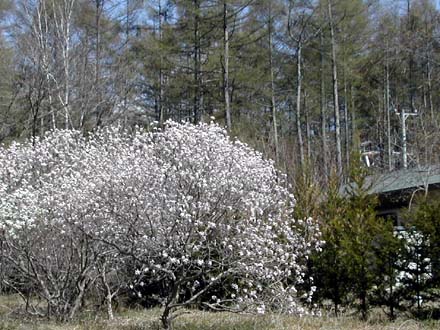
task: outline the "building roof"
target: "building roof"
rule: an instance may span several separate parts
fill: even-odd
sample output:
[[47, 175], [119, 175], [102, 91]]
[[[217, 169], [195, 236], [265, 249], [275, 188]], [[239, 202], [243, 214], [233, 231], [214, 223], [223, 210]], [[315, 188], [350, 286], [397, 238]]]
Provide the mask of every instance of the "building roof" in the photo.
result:
[[418, 168], [414, 168], [395, 171], [369, 177], [368, 180], [371, 184], [370, 191], [376, 194], [382, 194], [409, 189], [414, 189], [420, 187], [427, 187], [434, 184], [440, 184], [440, 166], [428, 166], [430, 167]]
[[[371, 194], [387, 195], [404, 191], [413, 190], [422, 187], [427, 187], [431, 185], [440, 185], [440, 166], [431, 166], [427, 167], [405, 169], [389, 172], [368, 176], [365, 182], [365, 185]], [[340, 190], [342, 195], [348, 195], [350, 190], [353, 188], [353, 183], [349, 183], [342, 186]]]

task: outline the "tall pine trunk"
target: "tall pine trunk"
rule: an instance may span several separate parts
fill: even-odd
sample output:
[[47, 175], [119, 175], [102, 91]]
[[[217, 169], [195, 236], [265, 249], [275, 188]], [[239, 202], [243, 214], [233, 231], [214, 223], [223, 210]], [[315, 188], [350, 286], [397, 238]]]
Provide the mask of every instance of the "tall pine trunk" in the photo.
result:
[[342, 155], [341, 144], [340, 121], [339, 97], [338, 92], [337, 62], [336, 53], [336, 48], [337, 46], [335, 37], [333, 16], [332, 11], [332, 5], [331, 0], [328, 0], [328, 15], [330, 31], [331, 43], [332, 74], [333, 90], [334, 112], [335, 139], [336, 147], [336, 157], [337, 173], [339, 178], [341, 179], [343, 174]]
[[[159, 84], [158, 101], [159, 123], [160, 127], [162, 127], [164, 122], [164, 116], [163, 95], [164, 95], [163, 88], [164, 83], [163, 62], [164, 62], [163, 55], [163, 51], [161, 48], [160, 52], [159, 57], [160, 55], [159, 62], [159, 75], [158, 79]], [[162, 11], [162, 5], [161, 0], [159, 0], [158, 15], [159, 15], [158, 19], [159, 37], [159, 41], [161, 47], [163, 42], [163, 37], [162, 16], [163, 16]]]
[[385, 78], [386, 82], [385, 83], [386, 87], [385, 98], [386, 124], [387, 124], [387, 142], [388, 164], [388, 170], [391, 171], [392, 169], [392, 148], [391, 133], [390, 112], [390, 88], [389, 67], [388, 50], [387, 48], [386, 61], [386, 66], [385, 71], [386, 69]]
[[193, 123], [196, 124], [200, 121], [200, 103], [201, 99], [200, 92], [200, 29], [199, 25], [200, 17], [199, 13], [200, 9], [200, 5], [199, 0], [193, 0], [194, 18], [193, 32], [194, 34], [193, 57], [193, 77], [194, 81], [193, 110]]
[[271, 8], [269, 8], [268, 35], [269, 33], [269, 55], [270, 77], [270, 83], [271, 105], [272, 121], [273, 127], [273, 131], [275, 150], [275, 158], [277, 165], [279, 162], [279, 145], [278, 138], [277, 115], [276, 111], [275, 92], [274, 72], [273, 63], [273, 46], [272, 23], [272, 15]]
[[96, 126], [100, 126], [102, 122], [103, 111], [101, 89], [100, 85], [101, 81], [101, 69], [100, 65], [101, 57], [101, 31], [100, 26], [103, 1], [105, 0], [95, 0], [95, 26], [96, 30], [95, 33], [96, 43], [95, 50], [96, 54], [95, 73], [95, 80], [96, 98], [97, 120]]
[[298, 143], [300, 155], [300, 164], [302, 168], [304, 165], [304, 147], [302, 135], [301, 122], [301, 101], [302, 79], [301, 65], [302, 55], [302, 47], [301, 42], [299, 40], [297, 50], [297, 92], [296, 99], [297, 97], [296, 104], [296, 121], [297, 133]]
[[227, 130], [230, 131], [232, 127], [231, 114], [230, 104], [229, 85], [229, 40], [228, 15], [227, 0], [224, 0], [223, 7], [223, 21], [224, 43], [224, 63], [223, 67], [224, 73], [223, 77], [224, 79], [224, 83], [223, 87], [224, 91], [224, 100], [226, 123]]
[[349, 121], [348, 100], [346, 73], [344, 68], [344, 122], [345, 144], [345, 152], [346, 168], [348, 169], [350, 166], [350, 142]]
[[327, 182], [328, 174], [328, 165], [327, 148], [328, 150], [327, 143], [327, 135], [326, 130], [327, 130], [326, 107], [325, 77], [324, 72], [325, 71], [324, 64], [324, 42], [323, 33], [321, 30], [320, 35], [320, 95], [320, 103], [321, 135], [322, 151], [322, 155], [323, 169], [325, 182]]

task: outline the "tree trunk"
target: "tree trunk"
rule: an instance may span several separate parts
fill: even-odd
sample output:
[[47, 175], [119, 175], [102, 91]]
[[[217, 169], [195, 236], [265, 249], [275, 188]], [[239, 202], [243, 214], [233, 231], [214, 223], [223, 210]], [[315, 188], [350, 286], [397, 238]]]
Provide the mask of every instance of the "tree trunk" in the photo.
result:
[[[360, 272], [361, 279], [359, 296], [360, 300], [361, 318], [365, 321], [367, 320], [368, 312], [367, 295], [368, 285], [366, 276], [366, 272], [368, 271], [364, 265], [362, 265], [361, 268], [361, 274]], [[366, 255], [362, 255], [361, 257], [363, 261], [361, 262], [365, 262]]]
[[100, 28], [101, 12], [102, 8], [101, 8], [103, 0], [95, 0], [96, 9], [95, 16], [95, 30], [96, 28], [95, 35], [96, 43], [95, 50], [96, 54], [95, 73], [95, 81], [96, 99], [96, 103], [97, 121], [95, 125], [100, 126], [101, 124], [103, 112], [101, 101], [102, 97], [101, 93], [101, 89], [100, 82], [101, 84], [100, 73], [100, 58], [101, 54], [100, 50], [101, 46], [101, 32]]
[[39, 131], [41, 139], [44, 135], [44, 114], [42, 113], [40, 117], [40, 131]]
[[348, 103], [347, 82], [346, 78], [346, 74], [344, 71], [344, 123], [345, 143], [345, 151], [346, 169], [348, 170], [350, 167], [350, 147], [349, 128], [349, 120]]
[[[415, 63], [414, 56], [415, 54], [414, 43], [410, 43], [409, 49], [407, 50], [408, 54], [408, 76], [409, 82], [408, 86], [409, 90], [409, 99], [412, 112], [415, 108], [415, 98], [416, 90], [414, 73]], [[411, 1], [407, 0], [407, 31], [408, 35], [413, 33], [415, 30], [414, 18], [412, 17], [411, 8]]]
[[427, 58], [426, 71], [427, 85], [428, 101], [431, 119], [432, 123], [437, 127], [437, 119], [434, 114], [433, 102], [432, 95], [432, 72], [430, 56], [429, 52], [427, 50]]
[[[159, 100], [159, 106], [158, 104], [159, 112], [159, 123], [160, 127], [162, 127], [164, 122], [164, 116], [163, 95], [163, 86], [164, 82], [163, 65], [163, 52], [161, 49], [159, 54], [160, 58], [159, 65], [159, 94], [158, 92]], [[159, 0], [159, 9], [158, 7], [159, 15], [159, 42], [161, 46], [163, 41], [162, 16], [162, 7], [161, 0]]]
[[[391, 279], [392, 277], [390, 276], [390, 283], [389, 287], [390, 293], [389, 301], [390, 315], [390, 319], [393, 320], [395, 319], [394, 304], [394, 295], [393, 286], [393, 282]], [[394, 267], [391, 267], [391, 272], [394, 272]]]
[[71, 79], [70, 66], [70, 29], [71, 19], [73, 7], [73, 2], [69, 3], [65, 2], [65, 6], [70, 6], [64, 9], [65, 16], [62, 15], [65, 24], [64, 31], [64, 41], [63, 54], [65, 79], [64, 84], [64, 97], [65, 119], [65, 129], [69, 129], [70, 105], [70, 84], [69, 80]]
[[168, 305], [166, 305], [164, 310], [161, 316], [161, 320], [163, 328], [166, 330], [171, 330], [172, 328], [171, 322], [170, 318], [171, 310]]
[[174, 318], [172, 314], [173, 310], [175, 307], [175, 302], [178, 301], [180, 286], [179, 284], [173, 283], [171, 287], [170, 295], [168, 296], [163, 312], [161, 316], [161, 321], [164, 329], [167, 330], [171, 330], [172, 328], [172, 322], [173, 318]]
[[360, 298], [361, 304], [361, 317], [364, 322], [367, 318], [367, 299], [366, 292], [363, 290], [362, 290]]
[[80, 281], [78, 282], [77, 287], [79, 291], [79, 292], [75, 299], [72, 307], [69, 314], [69, 319], [72, 320], [80, 308], [83, 300], [87, 283], [87, 276], [83, 275]]
[[273, 65], [272, 33], [272, 14], [270, 9], [269, 12], [268, 32], [269, 36], [269, 55], [270, 75], [270, 79], [271, 87], [270, 91], [271, 95], [271, 105], [272, 119], [274, 139], [275, 151], [275, 160], [278, 165], [279, 161], [279, 150], [277, 120], [276, 108], [275, 95], [274, 72]]
[[[37, 125], [39, 109], [39, 100], [38, 102], [37, 100], [38, 104], [34, 105], [31, 105], [32, 121], [31, 135], [32, 139], [32, 143], [34, 146], [36, 141], [37, 135]], [[30, 101], [31, 102], [32, 102], [31, 97], [29, 97]]]
[[387, 49], [386, 70], [386, 87], [385, 104], [387, 131], [387, 141], [388, 163], [388, 170], [391, 171], [393, 166], [392, 163], [392, 152], [391, 133], [390, 112], [390, 92], [389, 71], [388, 55], [388, 51]]
[[112, 300], [113, 296], [111, 294], [107, 294], [106, 298], [107, 310], [107, 315], [109, 320], [113, 320], [114, 318], [113, 307]]
[[325, 182], [327, 182], [328, 172], [327, 146], [327, 139], [326, 128], [327, 124], [326, 119], [326, 95], [325, 91], [324, 58], [324, 54], [323, 56], [324, 48], [323, 34], [321, 30], [320, 35], [320, 56], [319, 54], [320, 60], [320, 107], [321, 131], [322, 153], [323, 169]]
[[106, 267], [106, 263], [104, 260], [104, 262], [101, 269], [100, 270], [100, 275], [101, 281], [105, 290], [105, 299], [107, 307], [107, 315], [109, 320], [113, 320], [114, 319], [113, 306], [112, 301], [115, 294], [113, 293], [112, 292], [111, 288], [107, 280]]
[[194, 38], [193, 60], [194, 80], [194, 84], [195, 90], [194, 88], [193, 105], [193, 123], [196, 124], [200, 121], [200, 39], [199, 22], [200, 18], [199, 15], [200, 5], [199, 0], [193, 0], [194, 16], [194, 24], [193, 28]]
[[353, 148], [356, 150], [360, 150], [359, 140], [357, 139], [356, 134], [357, 128], [356, 124], [355, 97], [354, 98], [355, 92], [354, 87], [352, 84], [350, 87], [350, 96], [351, 102], [350, 100], [351, 108], [351, 112], [352, 134], [351, 136]]
[[228, 131], [230, 131], [232, 127], [231, 118], [230, 102], [229, 87], [229, 40], [228, 15], [227, 0], [224, 0], [223, 7], [223, 20], [224, 42], [224, 64], [223, 68], [224, 72], [224, 96], [225, 108], [226, 126]]
[[335, 129], [336, 156], [337, 166], [337, 174], [341, 181], [342, 178], [343, 171], [342, 158], [340, 124], [339, 102], [338, 87], [337, 66], [336, 49], [337, 45], [336, 44], [332, 11], [332, 5], [331, 0], [328, 0], [328, 10], [329, 22], [331, 41], [331, 48], [332, 70], [333, 92]]
[[301, 97], [302, 81], [301, 70], [302, 50], [301, 40], [300, 42], [299, 40], [297, 50], [297, 92], [296, 99], [297, 97], [296, 104], [296, 119], [297, 133], [298, 143], [300, 154], [300, 166], [303, 167], [304, 165], [304, 147], [302, 135], [301, 122]]
[[310, 124], [309, 111], [307, 107], [307, 95], [306, 91], [304, 91], [303, 96], [304, 109], [306, 124], [307, 148], [307, 158], [310, 163], [312, 155], [311, 144], [311, 129]]

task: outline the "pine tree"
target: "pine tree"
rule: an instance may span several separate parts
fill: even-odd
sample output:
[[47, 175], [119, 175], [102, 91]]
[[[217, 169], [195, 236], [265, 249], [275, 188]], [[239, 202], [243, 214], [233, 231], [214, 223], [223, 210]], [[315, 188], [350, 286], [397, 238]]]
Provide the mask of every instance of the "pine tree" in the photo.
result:
[[329, 188], [326, 195], [326, 199], [322, 206], [320, 217], [324, 244], [322, 252], [315, 255], [312, 260], [313, 268], [312, 272], [318, 289], [315, 298], [316, 300], [330, 299], [333, 304], [335, 316], [339, 316], [341, 306], [347, 303], [348, 293], [353, 290], [348, 273], [348, 268], [344, 257], [343, 236], [344, 224], [346, 211], [346, 203], [339, 191], [339, 181], [334, 172], [329, 181]]

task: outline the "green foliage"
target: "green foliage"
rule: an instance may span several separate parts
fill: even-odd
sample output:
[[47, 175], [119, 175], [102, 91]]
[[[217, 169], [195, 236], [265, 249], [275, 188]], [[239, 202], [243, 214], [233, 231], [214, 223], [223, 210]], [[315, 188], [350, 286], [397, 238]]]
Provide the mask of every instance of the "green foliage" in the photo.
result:
[[[374, 247], [377, 244], [378, 236], [382, 231], [381, 224], [377, 219], [375, 208], [377, 201], [376, 197], [369, 193], [369, 186], [365, 169], [358, 164], [354, 164], [351, 171], [350, 180], [347, 191], [348, 195], [348, 199], [345, 212], [345, 218], [343, 223], [342, 242], [341, 246], [344, 252], [343, 259], [347, 267], [351, 281], [354, 287], [354, 292], [360, 301], [360, 309], [362, 313], [362, 317], [365, 318], [368, 310], [368, 305], [367, 296], [375, 275], [374, 270], [376, 262], [376, 257]], [[355, 155], [352, 159], [356, 160], [360, 158]]]
[[344, 261], [344, 252], [342, 247], [343, 231], [343, 225], [346, 207], [344, 198], [339, 193], [337, 178], [333, 175], [331, 178], [325, 202], [322, 207], [321, 216], [323, 239], [325, 242], [322, 252], [317, 254], [312, 258], [313, 266], [313, 277], [315, 278], [318, 289], [315, 298], [319, 300], [326, 299], [330, 299], [334, 305], [335, 314], [338, 315], [340, 304], [347, 304], [347, 297], [352, 288], [350, 287], [347, 266]]
[[404, 242], [396, 236], [393, 230], [393, 222], [389, 219], [383, 219], [379, 218], [380, 226], [384, 230], [378, 235], [378, 239], [374, 247], [374, 252], [376, 257], [375, 272], [376, 275], [373, 280], [373, 285], [370, 294], [370, 299], [372, 304], [378, 306], [386, 306], [388, 309], [387, 313], [390, 319], [395, 319], [396, 315], [396, 309], [400, 309], [400, 303], [403, 297], [399, 276], [404, 249]]
[[303, 167], [302, 170], [297, 172], [295, 177], [294, 194], [296, 202], [295, 206], [294, 215], [294, 219], [306, 219], [310, 217], [317, 220], [320, 216], [320, 211], [319, 207], [320, 201], [323, 197], [322, 190], [314, 173], [313, 168], [309, 162], [306, 162]]
[[[399, 248], [398, 241], [393, 235], [392, 222], [378, 218], [375, 209], [378, 202], [376, 197], [371, 194], [366, 170], [357, 164], [360, 155], [354, 155], [350, 181], [345, 187], [345, 192], [342, 194], [337, 183], [339, 178], [332, 177], [326, 200], [323, 205], [322, 220], [323, 239], [326, 243], [321, 253], [314, 260], [316, 275], [319, 284], [318, 298], [332, 299], [337, 315], [339, 304], [357, 303], [363, 319], [367, 317], [370, 301], [369, 295], [374, 287], [382, 293], [385, 289], [377, 287], [377, 283], [384, 283], [383, 280], [386, 276], [384, 270], [388, 269], [388, 276], [394, 279], [395, 273], [392, 266]], [[390, 303], [394, 307], [394, 302]]]
[[423, 234], [427, 241], [428, 247], [428, 255], [432, 262], [432, 272], [433, 276], [432, 280], [434, 285], [440, 289], [440, 258], [439, 260], [440, 252], [440, 201], [437, 199], [425, 199], [419, 203], [410, 214], [412, 221], [409, 222], [410, 225], [414, 226], [416, 230]]
[[[405, 282], [405, 299], [412, 304], [416, 306], [416, 312], [417, 316], [423, 317], [427, 307], [427, 302], [439, 300], [440, 294], [440, 262], [439, 258], [440, 252], [440, 202], [434, 193], [430, 199], [426, 195], [420, 198], [412, 208], [405, 214], [407, 235], [408, 235], [412, 244], [407, 247], [405, 257], [408, 263], [411, 263], [412, 267], [407, 267], [408, 276]], [[415, 300], [414, 297], [420, 297]], [[430, 313], [434, 312], [431, 309]]]

